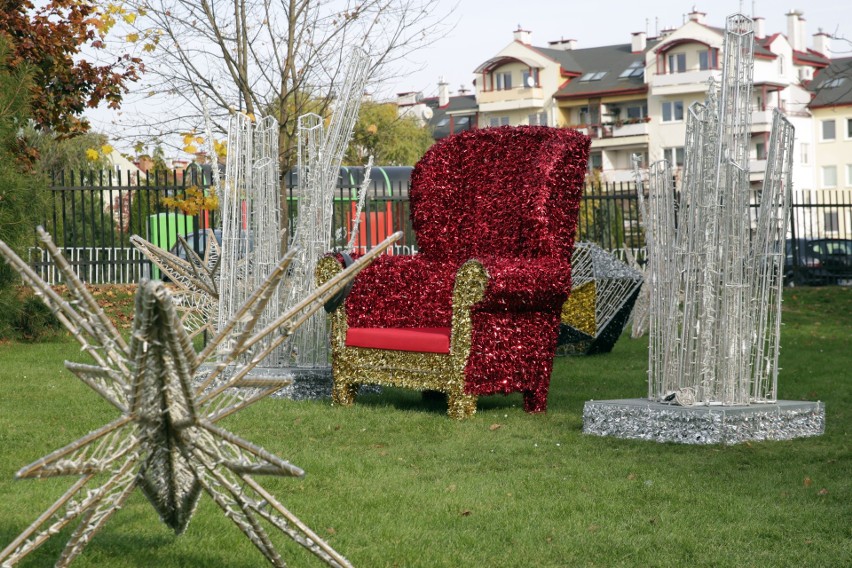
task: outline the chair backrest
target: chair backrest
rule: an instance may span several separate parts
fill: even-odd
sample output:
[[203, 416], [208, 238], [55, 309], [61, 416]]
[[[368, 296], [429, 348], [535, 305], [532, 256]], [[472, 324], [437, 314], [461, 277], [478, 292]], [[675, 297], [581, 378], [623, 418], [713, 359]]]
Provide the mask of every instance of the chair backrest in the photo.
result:
[[410, 195], [412, 220], [420, 253], [429, 258], [463, 261], [469, 258], [489, 255], [525, 257], [555, 256], [569, 258], [572, 250], [590, 143], [589, 137], [571, 129], [531, 126], [507, 127], [468, 130], [439, 141], [426, 152], [413, 171]]

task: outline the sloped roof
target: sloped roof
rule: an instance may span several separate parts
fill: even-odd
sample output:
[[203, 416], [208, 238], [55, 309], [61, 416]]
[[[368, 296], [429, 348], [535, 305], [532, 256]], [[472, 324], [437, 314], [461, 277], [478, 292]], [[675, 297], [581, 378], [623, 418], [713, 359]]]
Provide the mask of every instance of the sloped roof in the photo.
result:
[[[545, 48], [534, 48], [560, 62], [565, 70], [581, 75], [594, 72], [607, 72], [601, 79], [590, 81], [581, 81], [576, 77], [561, 87], [554, 96], [557, 98], [566, 98], [586, 96], [597, 93], [642, 92], [648, 89], [642, 77], [619, 77], [634, 62], [641, 61], [644, 68], [645, 52], [633, 53], [631, 44], [614, 45], [564, 51]], [[646, 51], [660, 42], [651, 40], [647, 42]]]
[[852, 105], [852, 57], [832, 59], [831, 64], [818, 72], [807, 88], [813, 93], [813, 98], [809, 105], [809, 108]]
[[439, 101], [438, 97], [433, 97], [425, 98], [422, 102], [428, 106], [433, 110], [433, 115], [429, 121], [429, 125], [431, 126], [434, 140], [438, 140], [451, 134], [449, 123], [439, 126], [442, 120], [452, 114], [456, 117], [461, 116], [468, 116], [475, 115], [478, 111], [478, 106], [476, 100], [475, 95], [460, 95], [450, 96], [448, 104], [443, 107], [439, 106]]

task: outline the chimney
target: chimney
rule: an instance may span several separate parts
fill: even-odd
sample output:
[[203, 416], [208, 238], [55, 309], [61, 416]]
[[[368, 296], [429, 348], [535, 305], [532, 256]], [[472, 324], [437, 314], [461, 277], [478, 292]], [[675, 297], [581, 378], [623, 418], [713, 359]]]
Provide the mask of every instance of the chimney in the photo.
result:
[[524, 44], [529, 45], [531, 41], [531, 32], [527, 30], [523, 30], [519, 25], [517, 29], [513, 32], [514, 39], [519, 42]]
[[563, 39], [547, 42], [552, 49], [564, 50], [566, 51], [576, 49], [577, 40], [573, 39]]
[[813, 50], [826, 57], [830, 58], [830, 42], [831, 36], [820, 29], [817, 33], [813, 35]]
[[642, 52], [646, 49], [647, 43], [647, 37], [646, 32], [632, 32], [631, 50], [633, 53]]
[[449, 102], [449, 84], [444, 81], [443, 77], [439, 78], [438, 89], [439, 106], [442, 107], [446, 106]]
[[700, 24], [704, 24], [704, 18], [705, 20], [706, 13], [698, 11], [694, 9], [688, 14], [689, 20]]
[[786, 14], [787, 20], [787, 39], [794, 51], [802, 51], [805, 49], [804, 42], [804, 20], [802, 11], [792, 10]]
[[754, 25], [754, 35], [756, 39], [761, 39], [765, 38], [765, 18], [757, 16], [753, 19]]

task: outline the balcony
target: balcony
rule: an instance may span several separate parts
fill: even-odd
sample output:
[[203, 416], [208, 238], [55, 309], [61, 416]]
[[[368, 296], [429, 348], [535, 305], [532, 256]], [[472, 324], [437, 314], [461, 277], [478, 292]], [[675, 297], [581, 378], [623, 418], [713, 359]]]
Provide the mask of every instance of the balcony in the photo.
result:
[[651, 90], [651, 94], [658, 95], [666, 95], [693, 92], [701, 92], [706, 91], [708, 81], [712, 76], [717, 82], [721, 82], [721, 70], [702, 70], [690, 71], [679, 73], [657, 74], [652, 75], [649, 82]]
[[649, 118], [641, 119], [637, 122], [630, 120], [623, 122], [575, 125], [573, 127], [592, 138], [594, 147], [605, 147], [626, 144], [647, 143], [649, 130]]
[[768, 107], [764, 110], [752, 110], [751, 132], [756, 133], [769, 132], [771, 129], [775, 107]]
[[481, 112], [493, 112], [533, 108], [540, 109], [544, 107], [545, 98], [543, 89], [539, 87], [525, 87], [503, 90], [484, 91], [477, 93], [477, 101]]

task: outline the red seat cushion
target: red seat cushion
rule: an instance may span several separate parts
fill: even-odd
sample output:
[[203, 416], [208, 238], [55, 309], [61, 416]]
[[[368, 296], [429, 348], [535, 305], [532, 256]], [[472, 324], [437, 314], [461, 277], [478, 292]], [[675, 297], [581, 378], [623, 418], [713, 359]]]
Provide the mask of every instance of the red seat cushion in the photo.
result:
[[449, 354], [451, 328], [368, 328], [350, 327], [347, 331], [345, 346], [350, 347], [358, 347], [390, 350]]

